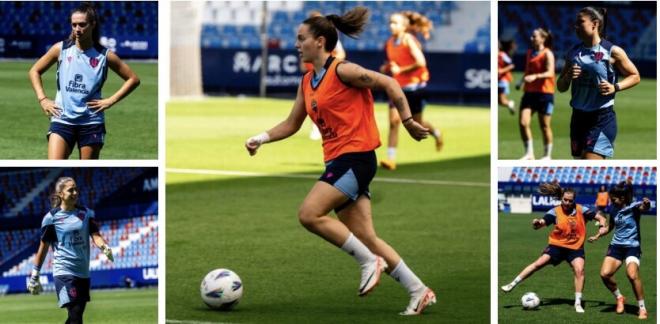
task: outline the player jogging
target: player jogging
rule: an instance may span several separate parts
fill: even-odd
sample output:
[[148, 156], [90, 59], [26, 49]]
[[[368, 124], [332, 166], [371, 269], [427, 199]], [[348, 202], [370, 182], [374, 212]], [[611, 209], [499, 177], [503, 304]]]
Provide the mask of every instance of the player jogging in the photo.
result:
[[614, 278], [615, 274], [624, 262], [627, 276], [631, 284], [639, 305], [638, 319], [648, 319], [648, 313], [645, 307], [643, 286], [639, 272], [641, 252], [640, 218], [642, 213], [650, 210], [650, 200], [645, 196], [641, 202], [633, 202], [633, 187], [624, 181], [610, 189], [610, 197], [611, 201], [609, 226], [603, 226], [595, 236], [589, 238], [590, 243], [614, 230], [613, 236], [602, 265], [600, 273], [601, 278], [606, 287], [612, 292], [616, 300], [616, 314], [622, 314], [625, 309], [625, 298], [621, 293]]
[[[72, 32], [67, 40], [54, 44], [30, 69], [29, 76], [38, 101], [43, 111], [50, 119], [50, 127], [47, 134], [48, 146], [48, 159], [68, 159], [77, 142], [79, 151], [80, 159], [98, 159], [104, 143], [105, 131], [104, 112], [126, 96], [138, 86], [140, 81], [135, 73], [114, 53], [103, 47], [100, 43], [98, 15], [90, 4], [84, 4], [73, 10], [70, 16]], [[57, 93], [54, 101], [48, 98], [43, 88], [41, 76], [57, 61]], [[102, 98], [101, 90], [107, 77], [108, 67], [125, 81], [120, 89], [110, 97]]]
[[[429, 73], [421, 45], [415, 35], [420, 34], [428, 40], [432, 26], [432, 21], [417, 12], [406, 11], [398, 13], [391, 14], [389, 27], [392, 35], [387, 41], [385, 46], [387, 61], [380, 69], [382, 73], [390, 73], [403, 90], [408, 102], [414, 120], [430, 130], [430, 134], [435, 138], [436, 150], [441, 151], [443, 144], [443, 139], [439, 129], [433, 127], [428, 121], [424, 121], [422, 117], [425, 101], [425, 88], [429, 79]], [[398, 143], [398, 134], [401, 117], [396, 106], [390, 101], [389, 118], [389, 129], [387, 159], [381, 160], [381, 167], [390, 170], [396, 169], [396, 150]]]
[[521, 100], [519, 120], [520, 133], [525, 149], [525, 153], [521, 160], [534, 160], [534, 156], [531, 126], [531, 117], [534, 112], [538, 112], [538, 117], [544, 143], [544, 154], [542, 160], [551, 159], [553, 140], [553, 135], [551, 127], [551, 122], [554, 105], [555, 75], [555, 59], [552, 50], [552, 34], [544, 28], [536, 28], [530, 37], [532, 48], [527, 51], [524, 76], [522, 80], [524, 93]]
[[498, 63], [498, 103], [499, 105], [507, 108], [511, 114], [515, 114], [515, 102], [508, 98], [510, 91], [510, 85], [513, 80], [513, 75], [511, 72], [515, 67], [511, 56], [515, 50], [516, 46], [515, 42], [511, 40], [499, 42]]
[[94, 211], [76, 204], [78, 199], [79, 191], [73, 178], [63, 177], [56, 181], [54, 193], [51, 198], [52, 210], [45, 215], [42, 221], [40, 244], [35, 258], [34, 265], [27, 287], [32, 294], [39, 294], [42, 290], [39, 278], [40, 269], [51, 245], [53, 249], [53, 275], [58, 303], [60, 308], [66, 307], [68, 311], [68, 318], [66, 323], [83, 323], [83, 313], [87, 303], [90, 299], [90, 235], [94, 244], [101, 249], [110, 261], [114, 261], [112, 252], [99, 232], [99, 229], [94, 220]]
[[544, 183], [539, 186], [539, 192], [544, 195], [551, 196], [561, 200], [561, 204], [551, 209], [540, 219], [533, 219], [532, 224], [533, 228], [537, 229], [554, 224], [554, 228], [549, 234], [549, 244], [538, 259], [524, 268], [512, 282], [500, 288], [505, 292], [509, 292], [524, 280], [548, 264], [555, 266], [564, 261], [568, 262], [574, 271], [575, 301], [574, 306], [577, 313], [585, 313], [582, 304], [582, 293], [584, 285], [584, 269], [585, 255], [583, 246], [586, 236], [586, 224], [588, 220], [597, 219], [601, 224], [605, 224], [606, 219], [601, 215], [585, 206], [575, 203], [576, 196], [574, 190], [570, 188], [563, 189], [557, 184]]
[[[581, 42], [573, 47], [567, 54], [564, 67], [557, 81], [557, 88], [560, 92], [564, 92], [571, 88], [571, 97], [570, 104], [573, 109], [570, 126], [571, 148], [572, 156], [577, 159], [603, 159], [614, 155], [614, 142], [617, 132], [617, 125], [614, 104], [615, 93], [632, 87], [640, 82], [640, 76], [638, 70], [628, 57], [623, 49], [603, 38], [606, 26], [607, 16], [606, 9], [602, 8], [585, 7], [578, 12], [575, 23], [576, 33]], [[615, 73], [614, 66], [623, 77], [619, 82]]]
[[[330, 53], [335, 46], [338, 36], [337, 30], [351, 37], [355, 37], [362, 32], [368, 18], [368, 10], [363, 7], [357, 7], [340, 16], [334, 15], [307, 18], [299, 27], [296, 44], [301, 60], [314, 64], [314, 71], [305, 74], [298, 89], [297, 96], [290, 115], [281, 123], [269, 130], [247, 140], [244, 147], [254, 156], [261, 144], [282, 140], [297, 132], [307, 115], [317, 124], [323, 136], [323, 146], [326, 169], [305, 198], [298, 212], [299, 220], [304, 227], [353, 256], [361, 268], [361, 278], [358, 294], [363, 297], [378, 284], [382, 270], [391, 269], [390, 275], [408, 290], [411, 298], [409, 304], [401, 315], [417, 315], [436, 301], [434, 293], [415, 275], [391, 246], [377, 236], [372, 221], [369, 185], [377, 169], [375, 151], [380, 144], [371, 89], [385, 90], [401, 115], [405, 127], [414, 139], [420, 140], [428, 136], [428, 130], [413, 119], [404, 94], [395, 80], [350, 62], [336, 60]], [[328, 215], [334, 209], [338, 220]]]

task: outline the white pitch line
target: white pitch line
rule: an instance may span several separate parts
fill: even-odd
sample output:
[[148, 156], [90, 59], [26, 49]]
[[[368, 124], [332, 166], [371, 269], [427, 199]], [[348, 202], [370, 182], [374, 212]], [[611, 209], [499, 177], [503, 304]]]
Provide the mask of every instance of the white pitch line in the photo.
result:
[[[220, 170], [198, 169], [165, 168], [167, 173], [191, 174], [210, 175], [224, 175], [250, 177], [267, 177], [290, 178], [318, 179], [318, 176], [313, 175], [295, 174], [278, 174], [241, 171]], [[454, 181], [434, 180], [407, 179], [405, 178], [385, 178], [377, 177], [372, 180], [378, 182], [393, 183], [414, 184], [437, 185], [476, 187], [489, 187], [490, 183], [480, 182]]]

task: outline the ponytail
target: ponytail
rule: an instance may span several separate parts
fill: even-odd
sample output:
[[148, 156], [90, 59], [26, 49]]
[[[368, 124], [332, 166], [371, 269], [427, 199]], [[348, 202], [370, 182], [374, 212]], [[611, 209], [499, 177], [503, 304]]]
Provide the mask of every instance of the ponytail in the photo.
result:
[[574, 189], [570, 188], [562, 188], [559, 183], [543, 183], [539, 185], [538, 192], [543, 195], [553, 197], [559, 200], [561, 200], [565, 192], [566, 193], [572, 193], [575, 198], [575, 193]]
[[424, 15], [417, 12], [411, 11], [404, 11], [400, 14], [408, 20], [408, 27], [406, 31], [414, 34], [418, 34], [422, 35], [424, 39], [428, 40], [430, 37], [430, 33], [433, 28], [433, 22]]
[[538, 30], [542, 37], [544, 37], [544, 47], [549, 48], [547, 49], [552, 49], [553, 45], [553, 34], [548, 29], [541, 27], [540, 27], [535, 30]]
[[355, 39], [364, 29], [369, 17], [369, 12], [367, 8], [363, 7], [356, 7], [341, 15], [343, 16], [334, 15], [320, 16], [307, 18], [303, 23], [308, 25], [311, 32], [315, 38], [323, 36], [326, 40], [324, 49], [329, 52], [335, 48], [338, 38], [337, 30], [350, 37]]

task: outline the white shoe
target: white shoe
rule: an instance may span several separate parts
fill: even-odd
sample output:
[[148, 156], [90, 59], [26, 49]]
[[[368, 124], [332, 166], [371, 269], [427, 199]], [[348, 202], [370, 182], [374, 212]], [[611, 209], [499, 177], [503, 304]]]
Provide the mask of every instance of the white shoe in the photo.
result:
[[409, 304], [405, 310], [398, 314], [403, 315], [417, 315], [421, 314], [424, 309], [428, 306], [432, 305], [436, 303], [436, 297], [434, 292], [430, 288], [426, 287], [420, 295], [412, 296]]
[[512, 116], [513, 115], [515, 114], [515, 102], [513, 100], [509, 100], [509, 105], [508, 103], [507, 108]]
[[533, 154], [525, 154], [524, 156], [519, 159], [521, 160], [535, 160], [535, 158]]
[[506, 293], [510, 292], [514, 287], [515, 289], [515, 285], [513, 283], [509, 283], [509, 284], [502, 286], [501, 287], [502, 291], [504, 291]]
[[358, 294], [360, 296], [365, 296], [378, 285], [382, 272], [387, 269], [387, 265], [385, 261], [381, 256], [377, 256], [375, 261], [367, 265], [362, 267], [360, 286]]
[[581, 304], [579, 303], [577, 303], [573, 306], [575, 306], [575, 311], [578, 313], [584, 313], [585, 311]]
[[541, 157], [539, 160], [551, 160], [551, 157], [546, 155], [546, 156]]

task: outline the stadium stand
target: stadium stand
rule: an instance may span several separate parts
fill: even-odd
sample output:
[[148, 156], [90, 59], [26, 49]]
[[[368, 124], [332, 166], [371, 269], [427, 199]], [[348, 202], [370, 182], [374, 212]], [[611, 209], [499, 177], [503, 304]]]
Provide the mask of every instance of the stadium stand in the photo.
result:
[[648, 185], [657, 186], [657, 180], [656, 175], [657, 167], [550, 167], [514, 167], [508, 181], [513, 182], [527, 184], [536, 184], [546, 182], [572, 183], [581, 184], [604, 184], [609, 185], [630, 180], [633, 185]]

